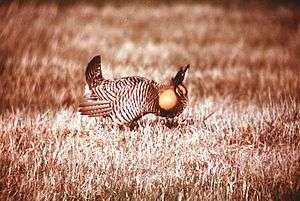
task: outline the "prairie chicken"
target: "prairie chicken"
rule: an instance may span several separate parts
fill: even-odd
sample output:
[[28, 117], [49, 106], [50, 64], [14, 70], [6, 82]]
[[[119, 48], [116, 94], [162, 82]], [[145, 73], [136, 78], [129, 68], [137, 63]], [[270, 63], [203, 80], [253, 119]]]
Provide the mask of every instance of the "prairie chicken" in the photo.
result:
[[100, 116], [107, 117], [111, 117], [113, 121], [120, 125], [129, 124], [137, 120], [147, 113], [152, 113], [158, 116], [172, 118], [182, 113], [187, 104], [188, 99], [187, 94], [187, 90], [183, 83], [188, 66], [179, 70], [174, 78], [173, 78], [166, 84], [160, 84], [152, 80], [142, 77], [137, 76], [125, 77], [118, 79], [107, 80], [102, 77], [101, 66], [101, 56], [96, 56], [89, 62], [85, 73], [87, 82], [84, 100], [79, 106], [79, 112], [83, 115], [87, 115], [91, 117], [96, 117]]

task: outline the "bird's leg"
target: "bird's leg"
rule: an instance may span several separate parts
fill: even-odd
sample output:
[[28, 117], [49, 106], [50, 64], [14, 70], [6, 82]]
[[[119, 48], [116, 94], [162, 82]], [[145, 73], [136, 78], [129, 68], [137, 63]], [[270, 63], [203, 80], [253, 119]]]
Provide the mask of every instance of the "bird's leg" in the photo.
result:
[[130, 131], [137, 130], [139, 126], [137, 121], [132, 121], [134, 122], [130, 122], [130, 123], [126, 125], [129, 127]]
[[166, 120], [165, 125], [169, 128], [173, 128], [178, 126], [178, 122], [174, 120], [176, 119], [172, 118], [166, 118]]
[[137, 121], [134, 121], [120, 125], [118, 125], [119, 130], [124, 131], [130, 131], [137, 130], [139, 126], [138, 122]]
[[124, 125], [117, 125], [119, 129], [119, 130], [124, 131], [126, 130], [126, 126]]

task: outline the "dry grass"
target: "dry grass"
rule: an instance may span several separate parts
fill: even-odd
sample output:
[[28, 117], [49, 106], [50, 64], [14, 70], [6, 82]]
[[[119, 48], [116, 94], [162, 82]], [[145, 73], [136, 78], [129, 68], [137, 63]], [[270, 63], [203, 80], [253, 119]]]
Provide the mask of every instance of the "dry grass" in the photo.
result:
[[[0, 5], [0, 146], [0, 200], [59, 200], [64, 199], [77, 200], [94, 199], [131, 200], [259, 200], [298, 199], [300, 188], [300, 62], [299, 57], [300, 51], [299, 8], [279, 7], [272, 9], [257, 6], [246, 9], [228, 8], [203, 4], [146, 6], [133, 4], [117, 7], [107, 5], [102, 7], [85, 4], [59, 6], [50, 3], [41, 5], [12, 3]], [[187, 83], [190, 97], [189, 107], [178, 120], [178, 126], [170, 129], [161, 120], [148, 115], [140, 121], [137, 130], [120, 129], [105, 120], [82, 117], [75, 111], [83, 91], [85, 66], [90, 58], [99, 53], [103, 56], [103, 74], [109, 78], [130, 75], [142, 75], [162, 82], [173, 75], [177, 67], [188, 63], [192, 66]]]

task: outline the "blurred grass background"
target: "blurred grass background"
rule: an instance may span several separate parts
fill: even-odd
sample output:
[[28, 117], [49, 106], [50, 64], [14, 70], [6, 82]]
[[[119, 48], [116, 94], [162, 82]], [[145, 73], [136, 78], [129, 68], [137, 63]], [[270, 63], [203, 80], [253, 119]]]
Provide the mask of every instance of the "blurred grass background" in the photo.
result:
[[[25, 1], [25, 3], [12, 2], [1, 5], [0, 59], [1, 92], [0, 111], [7, 111], [18, 108], [36, 110], [41, 110], [58, 108], [62, 106], [75, 106], [82, 93], [85, 66], [92, 56], [99, 54], [103, 55], [104, 68], [104, 75], [108, 77], [124, 75], [121, 69], [126, 68], [133, 75], [137, 74], [148, 75], [153, 79], [160, 81], [169, 78], [178, 66], [190, 63], [192, 67], [192, 71], [189, 81], [189, 86], [192, 93], [192, 101], [200, 101], [202, 97], [229, 98], [237, 100], [255, 101], [262, 104], [268, 97], [274, 101], [287, 97], [292, 97], [299, 102], [299, 56], [300, 51], [299, 28], [299, 6], [287, 6], [278, 3], [272, 8], [265, 6], [271, 1], [252, 1], [243, 9], [234, 6], [244, 3], [230, 3], [226, 1], [215, 6], [218, 1], [214, 1], [212, 5], [207, 3], [197, 4], [193, 1], [189, 4], [149, 1], [147, 6], [137, 3], [125, 3], [120, 7], [111, 6], [105, 1], [92, 1], [83, 5], [81, 1], [52, 2], [44, 1]], [[122, 1], [112, 1], [112, 5], [117, 4]], [[94, 5], [98, 2], [101, 7]]]
[[[89, 3], [98, 6], [109, 5], [122, 6], [130, 4], [150, 5], [155, 6], [165, 4], [163, 5], [182, 4], [195, 4], [204, 3], [212, 5], [217, 5], [223, 7], [234, 7], [239, 6], [244, 7], [248, 7], [252, 5], [261, 6], [266, 6], [269, 8], [274, 8], [272, 7], [291, 5], [291, 6], [298, 5], [300, 1], [294, 0], [252, 0], [248, 1], [236, 0], [145, 0], [141, 1], [137, 0], [128, 0], [124, 1], [120, 0], [91, 0], [87, 1], [81, 0], [68, 0], [64, 1], [54, 0], [53, 1], [47, 0], [24, 0], [22, 1], [18, 0], [13, 1], [15, 2], [28, 4], [29, 3], [41, 4], [50, 3], [55, 3], [61, 5], [72, 5], [77, 3], [81, 4], [82, 3]], [[3, 3], [8, 3], [13, 2], [10, 0], [4, 0]]]

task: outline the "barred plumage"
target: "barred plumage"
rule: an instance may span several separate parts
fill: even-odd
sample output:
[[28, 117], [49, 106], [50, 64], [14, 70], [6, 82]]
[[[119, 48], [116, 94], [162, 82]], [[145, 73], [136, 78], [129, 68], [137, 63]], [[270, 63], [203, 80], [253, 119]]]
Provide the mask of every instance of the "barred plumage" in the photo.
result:
[[104, 117], [110, 117], [118, 124], [127, 124], [137, 120], [144, 115], [149, 113], [153, 113], [158, 116], [169, 117], [175, 117], [182, 113], [187, 104], [187, 91], [185, 87], [182, 83], [189, 65], [179, 70], [175, 77], [167, 84], [160, 84], [146, 78], [135, 76], [109, 80], [107, 79], [103, 79], [101, 71], [101, 56], [95, 56], [89, 63], [86, 70], [86, 79], [87, 83], [84, 102], [80, 104], [79, 109], [82, 115], [87, 115], [93, 117], [103, 116]]

